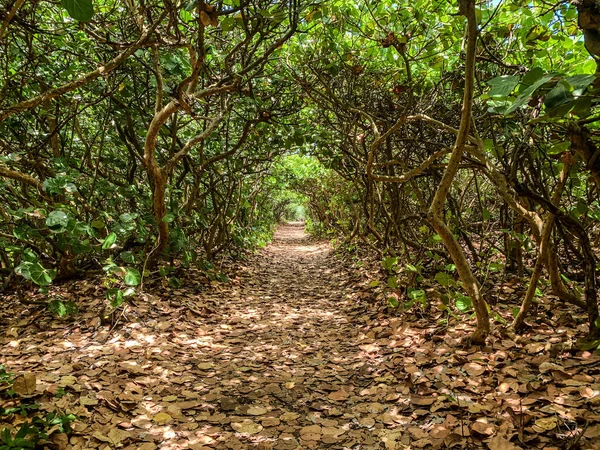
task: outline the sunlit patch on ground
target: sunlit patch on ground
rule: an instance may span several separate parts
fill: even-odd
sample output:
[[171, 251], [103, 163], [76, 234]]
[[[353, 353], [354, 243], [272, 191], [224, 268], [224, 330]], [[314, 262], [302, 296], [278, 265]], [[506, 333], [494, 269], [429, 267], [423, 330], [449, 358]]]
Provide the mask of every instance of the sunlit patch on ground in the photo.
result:
[[[7, 327], [10, 333], [0, 334], [0, 362], [13, 372], [33, 372], [37, 379], [35, 399], [46, 409], [64, 410], [79, 415], [67, 448], [136, 449], [360, 449], [433, 448], [456, 445], [474, 448], [485, 446], [491, 436], [524, 432], [507, 410], [539, 427], [554, 424], [543, 420], [550, 414], [573, 432], [564, 439], [576, 439], [575, 421], [585, 415], [592, 425], [586, 433], [594, 433], [600, 389], [598, 377], [578, 373], [573, 359], [551, 367], [541, 353], [545, 344], [539, 340], [521, 346], [536, 362], [515, 359], [517, 344], [509, 340], [493, 341], [491, 351], [463, 350], [455, 344], [468, 327], [451, 330], [435, 343], [425, 328], [357, 308], [356, 292], [349, 287], [347, 275], [331, 267], [337, 267], [325, 244], [309, 242], [298, 225], [281, 228], [273, 244], [239, 270], [239, 283], [193, 288], [194, 279], [186, 280], [191, 287], [147, 293], [128, 309], [129, 319], [112, 327], [100, 326], [93, 314], [85, 312], [72, 323], [44, 318], [44, 324], [28, 319], [26, 310]], [[590, 352], [579, 355], [576, 363], [594, 368], [599, 358]]]

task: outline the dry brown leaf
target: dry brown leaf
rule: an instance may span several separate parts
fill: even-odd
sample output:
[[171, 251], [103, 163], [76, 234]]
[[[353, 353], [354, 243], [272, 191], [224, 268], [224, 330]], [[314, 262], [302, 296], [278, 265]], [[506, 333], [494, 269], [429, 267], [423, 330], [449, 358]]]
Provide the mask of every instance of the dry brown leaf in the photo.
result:
[[110, 439], [111, 443], [115, 445], [115, 446], [119, 446], [123, 443], [122, 442], [131, 437], [131, 434], [127, 431], [116, 428], [112, 428], [108, 433], [108, 438]]
[[374, 426], [376, 422], [375, 421], [373, 418], [369, 417], [363, 417], [365, 418], [360, 418], [359, 421], [358, 421], [361, 426], [370, 428]]
[[169, 424], [173, 422], [173, 418], [168, 414], [164, 412], [159, 412], [161, 413], [156, 414], [153, 419], [156, 424], [159, 425], [164, 425]]
[[402, 437], [402, 432], [398, 430], [381, 430], [379, 436], [380, 440], [384, 443], [386, 450], [397, 450], [402, 448], [399, 442]]
[[534, 430], [537, 426], [538, 430], [535, 431], [541, 432], [546, 431], [550, 431], [556, 428], [558, 421], [556, 417], [550, 417], [546, 418], [542, 418], [535, 420]]
[[346, 400], [349, 396], [349, 393], [343, 390], [339, 390], [329, 394], [328, 398], [331, 400], [336, 401], [342, 401]]
[[512, 443], [507, 439], [503, 436], [497, 435], [490, 440], [487, 444], [490, 450], [520, 450], [522, 448]]
[[478, 419], [478, 420], [474, 422], [471, 426], [471, 430], [476, 432], [482, 435], [490, 436], [491, 435], [495, 432], [495, 426], [492, 424], [487, 422], [486, 419]]
[[474, 377], [482, 375], [486, 370], [487, 369], [483, 366], [477, 363], [471, 362], [464, 364], [462, 368], [466, 371], [469, 375]]
[[322, 430], [321, 426], [317, 425], [310, 425], [312, 426], [307, 426], [300, 429], [300, 436], [303, 440], [312, 441], [316, 441], [321, 438]]
[[80, 404], [83, 406], [94, 406], [99, 404], [98, 399], [90, 396], [81, 396], [79, 400]]
[[291, 412], [286, 412], [280, 415], [280, 419], [285, 422], [290, 422], [295, 420], [299, 418], [300, 416], [299, 414]]
[[281, 422], [281, 420], [277, 418], [272, 417], [269, 417], [261, 419], [261, 423], [264, 427], [268, 427], [279, 426]]
[[323, 427], [322, 429], [322, 433], [324, 437], [326, 436], [330, 436], [336, 438], [340, 437], [341, 436], [346, 433], [345, 429], [341, 427]]
[[37, 380], [35, 374], [31, 373], [25, 373], [17, 377], [14, 382], [12, 388], [16, 393], [22, 396], [31, 395], [35, 393]]
[[411, 435], [414, 439], [421, 439], [426, 438], [430, 435], [426, 431], [418, 427], [409, 427], [407, 430]]
[[231, 426], [236, 432], [248, 434], [252, 435], [258, 433], [263, 430], [263, 426], [254, 422], [249, 419], [245, 419], [241, 422], [231, 422]]
[[210, 16], [205, 11], [201, 11], [200, 14], [200, 19], [201, 21], [204, 26], [208, 26], [211, 25], [212, 22]]
[[441, 424], [437, 424], [432, 427], [432, 428], [429, 433], [430, 437], [434, 438], [435, 439], [444, 439], [449, 435], [451, 430], [450, 430]]
[[417, 405], [423, 406], [427, 406], [431, 405], [436, 402], [436, 401], [438, 397], [434, 396], [427, 396], [412, 395], [411, 398], [411, 403]]
[[60, 378], [58, 382], [58, 386], [61, 387], [70, 387], [76, 384], [77, 383], [77, 379], [76, 377], [71, 375], [67, 375]]
[[557, 364], [548, 362], [544, 362], [539, 365], [539, 370], [542, 374], [550, 371], [554, 371], [557, 370], [563, 372], [565, 371], [565, 368]]
[[596, 424], [596, 425], [588, 427], [584, 434], [585, 437], [591, 439], [596, 439], [600, 437], [600, 424]]
[[248, 408], [247, 413], [249, 415], [257, 416], [266, 414], [268, 411], [267, 409], [261, 406], [252, 406]]

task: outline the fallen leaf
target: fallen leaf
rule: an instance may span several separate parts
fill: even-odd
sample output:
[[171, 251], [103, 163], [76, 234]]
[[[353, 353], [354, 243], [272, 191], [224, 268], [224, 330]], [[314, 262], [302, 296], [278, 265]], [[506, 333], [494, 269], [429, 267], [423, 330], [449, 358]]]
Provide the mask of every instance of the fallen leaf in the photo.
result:
[[416, 404], [414, 405], [428, 406], [434, 404], [437, 399], [437, 397], [433, 396], [426, 397], [424, 396], [415, 395], [411, 396], [411, 403]]
[[535, 430], [539, 432], [546, 431], [550, 431], [557, 427], [557, 418], [555, 417], [551, 417], [547, 418], [541, 418], [536, 420], [535, 423], [534, 430], [536, 426], [537, 427], [541, 430]]
[[37, 380], [35, 374], [31, 373], [25, 373], [17, 377], [14, 382], [12, 388], [16, 393], [22, 396], [27, 395], [31, 395], [35, 393]]
[[512, 443], [507, 439], [503, 436], [497, 435], [492, 438], [487, 444], [490, 450], [520, 450], [522, 448]]
[[600, 424], [599, 424], [592, 426], [588, 427], [584, 434], [585, 437], [591, 439], [595, 439], [599, 437], [600, 437]]
[[280, 419], [285, 422], [288, 422], [293, 421], [299, 418], [300, 415], [296, 413], [290, 412], [286, 412], [282, 414], [281, 413]]
[[552, 363], [548, 362], [544, 362], [539, 365], [539, 370], [542, 374], [547, 372], [549, 371], [558, 370], [564, 372], [565, 368], [557, 364]]
[[450, 434], [451, 430], [450, 430], [441, 424], [437, 424], [432, 427], [432, 428], [429, 433], [430, 437], [434, 438], [435, 439], [444, 439]]
[[159, 425], [163, 425], [168, 424], [173, 422], [173, 418], [168, 414], [163, 412], [159, 412], [161, 413], [156, 414], [153, 419], [155, 423]]
[[263, 430], [263, 426], [254, 422], [249, 419], [245, 419], [241, 422], [232, 422], [231, 427], [236, 431], [240, 433], [251, 434], [256, 434]]
[[336, 401], [342, 401], [346, 400], [349, 396], [349, 393], [343, 390], [339, 390], [329, 394], [328, 398], [331, 400]]
[[247, 414], [250, 415], [257, 416], [262, 415], [267, 413], [269, 411], [265, 408], [260, 406], [253, 406], [249, 408], [248, 407]]
[[68, 387], [72, 386], [77, 383], [77, 379], [76, 377], [71, 375], [67, 375], [60, 378], [58, 382], [58, 386], [61, 387]]
[[475, 376], [474, 377], [482, 375], [486, 370], [487, 369], [483, 366], [477, 363], [470, 362], [465, 364], [464, 364], [462, 368], [471, 376]]
[[320, 439], [322, 432], [322, 428], [318, 425], [310, 425], [312, 426], [307, 426], [300, 429], [300, 436], [303, 440], [312, 441], [316, 441]]
[[114, 428], [109, 431], [107, 435], [113, 445], [117, 446], [121, 446], [119, 445], [125, 440], [131, 437], [130, 433], [124, 430], [122, 430], [118, 428]]
[[361, 426], [370, 428], [374, 426], [375, 425], [375, 421], [373, 418], [369, 417], [367, 417], [359, 419], [359, 423]]
[[476, 421], [471, 425], [471, 430], [476, 432], [482, 435], [490, 436], [491, 435], [495, 432], [495, 426], [485, 421], [485, 419], [480, 419]]

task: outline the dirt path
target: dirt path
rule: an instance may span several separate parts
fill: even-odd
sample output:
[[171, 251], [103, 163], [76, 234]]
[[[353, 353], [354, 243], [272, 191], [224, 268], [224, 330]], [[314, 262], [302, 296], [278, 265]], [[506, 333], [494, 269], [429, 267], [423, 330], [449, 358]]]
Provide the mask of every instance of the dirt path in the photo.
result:
[[[265, 448], [283, 449], [306, 448], [381, 448], [378, 430], [370, 429], [375, 423], [371, 415], [383, 412], [383, 405], [377, 404], [347, 402], [359, 387], [372, 384], [373, 379], [360, 377], [360, 369], [365, 368], [366, 360], [356, 345], [357, 328], [346, 310], [351, 308], [342, 288], [346, 281], [337, 269], [325, 243], [310, 243], [301, 226], [282, 226], [276, 234], [273, 243], [254, 260], [250, 271], [243, 275], [242, 288], [234, 293], [232, 300], [222, 304], [213, 330], [209, 334], [212, 346], [199, 357], [211, 370], [210, 376], [218, 379], [218, 386], [213, 391], [212, 416], [206, 416], [206, 420], [219, 423], [212, 428], [213, 439], [225, 441], [216, 448]], [[232, 429], [243, 433], [229, 436]]]
[[[59, 409], [79, 416], [69, 443], [62, 442], [63, 448], [192, 449], [294, 449], [298, 448], [371, 449], [386, 448], [384, 443], [395, 437], [387, 434], [405, 419], [397, 415], [395, 386], [377, 388], [376, 357], [360, 349], [356, 340], [360, 329], [349, 314], [352, 305], [344, 290], [347, 280], [330, 254], [328, 244], [310, 242], [299, 223], [280, 227], [272, 244], [238, 270], [238, 277], [229, 284], [220, 283], [189, 285], [177, 289], [163, 288], [161, 294], [141, 296], [111, 328], [100, 325], [90, 304], [70, 324], [23, 310], [22, 317], [12, 318], [0, 340], [3, 351], [0, 360], [13, 373], [34, 373], [38, 382], [34, 396], [45, 410]], [[102, 295], [102, 287], [83, 282], [72, 287], [91, 299]], [[161, 290], [148, 284], [144, 291]]]
[[[575, 335], [574, 329], [540, 323], [534, 331], [519, 338], [491, 337], [489, 347], [464, 349], [457, 343], [472, 330], [463, 317], [444, 325], [443, 311], [384, 311], [381, 299], [372, 304], [361, 300], [372, 297], [368, 279], [352, 280], [325, 244], [308, 240], [301, 226], [281, 226], [270, 246], [235, 269], [232, 283], [211, 282], [199, 271], [182, 271], [182, 287], [171, 288], [157, 280], [144, 285], [144, 292], [108, 325], [100, 323], [98, 316], [105, 290], [101, 283], [85, 281], [54, 287], [50, 295], [60, 294], [80, 304], [80, 313], [69, 320], [55, 318], [44, 308], [24, 305], [13, 296], [5, 299], [6, 308], [0, 311], [0, 363], [13, 373], [35, 378], [34, 390], [21, 401], [41, 405], [41, 411], [61, 411], [78, 415], [69, 442], [61, 433], [52, 436], [57, 449], [145, 450], [164, 449], [331, 449], [344, 450], [470, 448], [513, 450], [528, 448], [600, 448], [595, 443], [600, 435], [600, 357], [594, 352], [552, 353], [547, 334], [559, 331], [564, 341]], [[15, 414], [0, 414], [0, 431], [6, 423], [18, 426], [25, 419]], [[15, 406], [19, 400], [4, 399], [3, 408]]]

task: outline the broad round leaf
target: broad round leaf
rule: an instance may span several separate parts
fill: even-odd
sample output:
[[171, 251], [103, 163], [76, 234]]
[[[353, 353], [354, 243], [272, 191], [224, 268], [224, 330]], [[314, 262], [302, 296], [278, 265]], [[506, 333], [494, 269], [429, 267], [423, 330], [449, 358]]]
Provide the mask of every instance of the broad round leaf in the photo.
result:
[[61, 4], [67, 11], [72, 18], [79, 21], [84, 22], [90, 21], [94, 13], [94, 8], [91, 0], [61, 0]]

